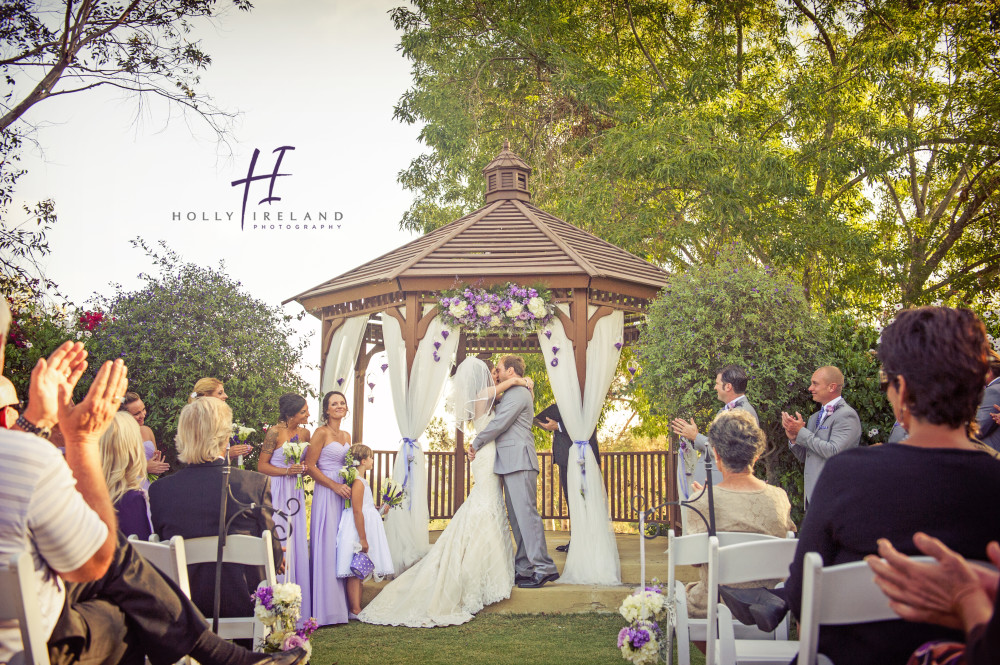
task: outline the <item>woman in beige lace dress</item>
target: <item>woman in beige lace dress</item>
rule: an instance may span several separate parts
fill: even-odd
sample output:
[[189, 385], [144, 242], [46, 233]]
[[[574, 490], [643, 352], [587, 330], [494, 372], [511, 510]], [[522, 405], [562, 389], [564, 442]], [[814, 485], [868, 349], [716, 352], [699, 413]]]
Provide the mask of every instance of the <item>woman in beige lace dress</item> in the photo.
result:
[[[708, 437], [724, 480], [713, 488], [716, 530], [721, 531], [759, 533], [782, 537], [796, 528], [790, 517], [791, 505], [784, 489], [769, 485], [753, 475], [753, 466], [765, 448], [765, 435], [748, 412], [736, 409], [719, 414], [710, 426]], [[707, 570], [703, 565], [699, 570], [700, 581], [687, 584], [687, 598], [689, 617], [705, 617], [707, 612]], [[706, 524], [695, 515], [689, 519], [689, 533], [707, 532]], [[691, 504], [708, 519], [708, 496], [704, 494]], [[744, 586], [775, 586], [762, 580]]]

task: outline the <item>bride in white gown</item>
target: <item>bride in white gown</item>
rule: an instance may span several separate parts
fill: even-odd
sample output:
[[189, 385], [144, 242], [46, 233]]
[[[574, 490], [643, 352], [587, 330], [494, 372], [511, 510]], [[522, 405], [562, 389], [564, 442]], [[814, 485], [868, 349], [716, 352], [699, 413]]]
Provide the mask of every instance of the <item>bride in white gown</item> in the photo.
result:
[[[513, 544], [504, 506], [500, 478], [493, 473], [496, 446], [492, 442], [480, 448], [471, 464], [474, 484], [467, 498], [425, 557], [387, 585], [360, 613], [359, 619], [366, 623], [415, 627], [430, 627], [463, 624], [484, 607], [509, 597], [514, 583]], [[473, 434], [469, 425], [480, 432], [492, 417], [491, 407], [496, 394], [516, 385], [527, 385], [522, 378], [505, 381], [494, 388], [490, 370], [482, 360], [473, 357], [467, 359], [459, 366], [453, 379], [452, 408], [470, 441]]]

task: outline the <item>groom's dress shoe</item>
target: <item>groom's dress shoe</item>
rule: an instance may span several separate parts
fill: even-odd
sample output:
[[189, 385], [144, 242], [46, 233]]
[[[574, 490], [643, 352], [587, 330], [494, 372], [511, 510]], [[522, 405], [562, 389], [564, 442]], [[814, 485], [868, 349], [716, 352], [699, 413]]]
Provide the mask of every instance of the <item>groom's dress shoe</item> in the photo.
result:
[[567, 552], [569, 551], [570, 543], [565, 544], [557, 546], [555, 549], [559, 552]]
[[515, 584], [519, 585], [524, 582], [532, 580], [533, 576], [531, 575], [527, 575], [515, 574]]
[[539, 588], [548, 582], [557, 580], [559, 576], [558, 572], [549, 574], [536, 573], [526, 581], [517, 583], [518, 588]]

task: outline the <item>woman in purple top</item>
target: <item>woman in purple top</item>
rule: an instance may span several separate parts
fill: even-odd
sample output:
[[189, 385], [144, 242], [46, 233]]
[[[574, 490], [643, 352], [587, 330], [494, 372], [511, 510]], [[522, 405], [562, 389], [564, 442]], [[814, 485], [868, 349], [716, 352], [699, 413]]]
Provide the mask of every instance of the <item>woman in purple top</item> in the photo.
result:
[[325, 422], [314, 434], [304, 462], [308, 473], [315, 481], [311, 520], [312, 566], [312, 612], [320, 626], [349, 621], [344, 582], [336, 574], [336, 550], [337, 534], [345, 499], [351, 497], [351, 489], [343, 483], [339, 474], [351, 444], [351, 436], [339, 427], [347, 412], [347, 403], [344, 394], [333, 390], [323, 397], [321, 416]]
[[[306, 470], [305, 464], [286, 458], [287, 448], [291, 440], [307, 445], [310, 439], [309, 430], [304, 427], [309, 418], [309, 410], [305, 399], [299, 395], [288, 393], [279, 398], [279, 422], [267, 431], [258, 462], [257, 471], [271, 477], [271, 490], [275, 524], [281, 537], [285, 538], [285, 574], [279, 575], [280, 581], [296, 583], [301, 587], [302, 601], [300, 612], [301, 622], [311, 617], [311, 591], [307, 523], [304, 488], [300, 488], [302, 475]], [[291, 515], [287, 520], [279, 511]]]
[[111, 500], [118, 514], [120, 530], [126, 535], [136, 535], [143, 540], [147, 540], [152, 532], [148, 514], [148, 500], [141, 486], [146, 477], [146, 458], [138, 424], [133, 416], [124, 411], [119, 411], [108, 428], [100, 438], [100, 447], [103, 471]]
[[[169, 464], [163, 460], [163, 453], [157, 449], [155, 436], [151, 428], [145, 425], [145, 420], [147, 413], [147, 409], [143, 401], [136, 392], [127, 392], [119, 408], [120, 411], [126, 412], [134, 418], [138, 425], [147, 465], [146, 473], [158, 476], [169, 470]], [[148, 482], [144, 478], [143, 489], [148, 489]]]

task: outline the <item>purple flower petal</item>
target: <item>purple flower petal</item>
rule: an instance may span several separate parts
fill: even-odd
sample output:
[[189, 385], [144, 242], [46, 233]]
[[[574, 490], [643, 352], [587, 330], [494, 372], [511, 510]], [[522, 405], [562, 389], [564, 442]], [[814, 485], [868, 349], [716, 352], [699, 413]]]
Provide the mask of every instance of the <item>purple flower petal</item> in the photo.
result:
[[381, 370], [384, 372], [386, 371], [389, 365], [387, 363], [383, 363], [381, 366]]
[[441, 346], [441, 342], [437, 341], [436, 340], [433, 344], [433, 345], [435, 349], [439, 349]]
[[557, 358], [553, 358], [550, 363], [551, 366], [554, 367], [558, 366], [558, 360]]
[[616, 349], [617, 350], [621, 350], [622, 346], [623, 346], [622, 342], [616, 342], [614, 345]]
[[342, 385], [344, 381], [344, 379], [342, 378], [338, 378], [337, 380], [337, 384], [340, 385]]
[[552, 331], [550, 330], [545, 330], [544, 333], [547, 338], [547, 339], [551, 339], [552, 333]]
[[557, 354], [559, 350], [559, 347], [555, 346], [552, 347], [552, 352], [553, 354]]
[[442, 330], [441, 334], [444, 339], [447, 339], [449, 335], [450, 334], [448, 330]]
[[368, 382], [368, 385], [370, 389], [373, 389], [375, 385], [375, 383], [373, 382]]

